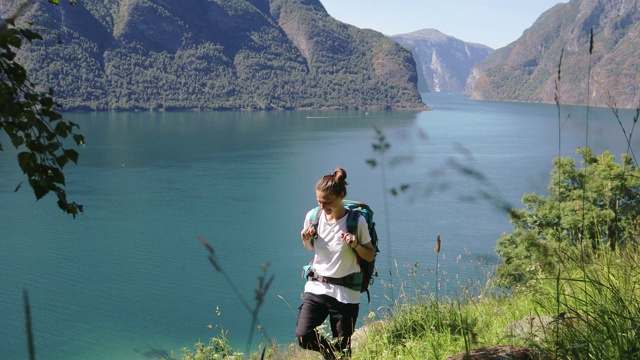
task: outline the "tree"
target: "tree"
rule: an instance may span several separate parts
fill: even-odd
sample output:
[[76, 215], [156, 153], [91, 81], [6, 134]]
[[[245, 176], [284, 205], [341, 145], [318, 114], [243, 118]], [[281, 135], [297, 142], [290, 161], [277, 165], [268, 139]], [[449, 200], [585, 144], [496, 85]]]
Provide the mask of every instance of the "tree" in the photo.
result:
[[496, 251], [503, 261], [497, 270], [497, 276], [501, 285], [510, 286], [524, 283], [537, 274], [553, 275], [558, 263], [558, 255], [562, 246], [582, 246], [582, 249], [598, 251], [605, 249], [615, 250], [617, 246], [638, 245], [640, 231], [640, 171], [629, 154], [622, 154], [621, 164], [615, 163], [615, 157], [608, 151], [596, 157], [589, 148], [581, 148], [576, 152], [582, 156], [582, 167], [577, 167], [573, 158], [558, 158], [554, 160], [554, 168], [551, 173], [552, 177], [548, 190], [549, 195], [525, 194], [522, 201], [526, 208], [512, 211], [509, 215], [514, 228], [513, 232], [503, 234], [497, 242]]
[[[53, 89], [43, 92], [35, 90], [35, 86], [29, 79], [25, 68], [14, 60], [24, 41], [43, 40], [38, 32], [27, 28], [16, 26], [16, 19], [35, 1], [31, 0], [20, 6], [15, 13], [0, 23], [0, 97], [2, 101], [0, 105], [0, 129], [7, 133], [13, 145], [19, 150], [17, 160], [38, 200], [51, 192], [56, 193], [58, 206], [66, 213], [75, 217], [83, 210], [83, 206], [67, 200], [63, 168], [70, 161], [77, 164], [78, 154], [74, 149], [68, 149], [66, 139], [73, 139], [76, 145], [84, 144], [84, 136], [74, 132], [80, 128], [77, 124], [63, 119], [61, 114], [55, 111], [61, 106], [53, 99]], [[58, 5], [58, 0], [46, 0], [50, 3]], [[20, 189], [22, 182], [16, 188], [16, 192]], [[73, 6], [75, 1], [69, 0]], [[4, 150], [0, 143], [0, 151]]]

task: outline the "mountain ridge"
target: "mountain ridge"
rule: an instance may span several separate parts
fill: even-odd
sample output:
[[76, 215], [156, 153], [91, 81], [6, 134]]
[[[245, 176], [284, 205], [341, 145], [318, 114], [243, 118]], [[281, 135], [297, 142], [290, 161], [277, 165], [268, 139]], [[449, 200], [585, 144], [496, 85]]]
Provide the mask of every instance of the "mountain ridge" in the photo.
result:
[[[585, 105], [607, 107], [634, 108], [638, 106], [640, 83], [640, 39], [637, 35], [640, 31], [640, 0], [572, 0], [567, 3], [560, 3], [543, 13], [519, 39], [503, 48], [497, 50], [474, 68], [467, 82], [464, 93], [477, 100], [555, 103]], [[591, 28], [594, 34], [592, 51], [590, 54]]]
[[[331, 18], [318, 0], [188, 0], [177, 2], [162, 0], [130, 0], [123, 2], [112, 0], [85, 0], [72, 7], [62, 2], [57, 7], [43, 2], [36, 2], [20, 21], [33, 21], [43, 29], [44, 41], [27, 44], [19, 56], [34, 83], [55, 89], [56, 98], [66, 110], [162, 110], [303, 109], [307, 108], [380, 110], [384, 109], [427, 110], [417, 90], [415, 63], [409, 52], [380, 33], [370, 30], [361, 30]], [[0, 0], [0, 6], [16, 5], [18, 1]]]

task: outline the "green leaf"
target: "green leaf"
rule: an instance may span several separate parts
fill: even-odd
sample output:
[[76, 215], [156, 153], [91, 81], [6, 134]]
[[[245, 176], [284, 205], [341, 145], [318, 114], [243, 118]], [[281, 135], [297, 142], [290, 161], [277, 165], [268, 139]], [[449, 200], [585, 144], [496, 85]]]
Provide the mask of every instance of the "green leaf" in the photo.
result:
[[56, 157], [56, 162], [60, 168], [62, 168], [67, 164], [69, 160], [68, 156], [64, 155], [63, 155]]
[[53, 106], [55, 103], [53, 99], [49, 97], [43, 97], [41, 98], [40, 99], [40, 104], [47, 109], [53, 107]]
[[20, 87], [23, 86], [27, 78], [27, 74], [25, 69], [20, 65], [15, 63], [13, 63], [7, 67], [5, 71], [6, 75], [10, 77], [16, 84], [16, 85]]
[[34, 179], [30, 179], [29, 182], [33, 190], [37, 200], [41, 199], [42, 198], [49, 192], [49, 188]]
[[61, 137], [66, 138], [68, 134], [69, 128], [69, 127], [66, 123], [62, 122], [58, 122], [55, 127], [55, 131], [56, 135]]
[[43, 39], [40, 34], [36, 32], [29, 29], [20, 29], [20, 32], [23, 37], [29, 41], [38, 40], [43, 40]]
[[75, 164], [77, 164], [78, 159], [79, 155], [78, 152], [72, 149], [67, 149], [63, 151], [66, 157]]
[[13, 134], [9, 137], [11, 137], [12, 144], [13, 144], [15, 148], [17, 148], [24, 144], [24, 137], [20, 136], [17, 136]]
[[[50, 123], [51, 122], [55, 121], [60, 120], [62, 119], [62, 115], [54, 111], [52, 111], [48, 109], [44, 109], [43, 111], [43, 115], [49, 118]], [[59, 105], [54, 103], [55, 106]], [[69, 125], [70, 128], [73, 126]]]
[[73, 138], [77, 145], [84, 145], [85, 143], [84, 136], [78, 134], [74, 134], [73, 137]]
[[31, 152], [22, 152], [18, 154], [18, 161], [19, 165], [23, 172], [30, 176], [35, 173], [36, 165], [37, 162], [35, 154]]
[[58, 168], [53, 167], [49, 167], [48, 172], [48, 178], [53, 182], [59, 184], [65, 185], [65, 178], [63, 172]]
[[6, 110], [6, 113], [8, 117], [15, 118], [20, 117], [23, 111], [23, 107], [19, 103], [13, 102], [15, 103], [10, 104]]
[[[15, 48], [20, 49], [22, 42], [22, 38], [18, 36], [13, 33], [5, 33], [7, 34], [6, 39], [7, 44]], [[15, 55], [15, 52], [14, 54], [11, 55]]]
[[48, 140], [48, 142], [45, 147], [47, 152], [51, 154], [52, 154], [61, 148], [62, 144], [58, 142], [54, 142], [50, 140]]

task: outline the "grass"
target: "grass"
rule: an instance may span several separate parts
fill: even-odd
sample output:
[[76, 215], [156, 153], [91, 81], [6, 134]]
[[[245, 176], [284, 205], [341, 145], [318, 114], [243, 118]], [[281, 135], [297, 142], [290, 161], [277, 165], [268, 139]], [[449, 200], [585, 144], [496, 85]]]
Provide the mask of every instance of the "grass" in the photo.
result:
[[[603, 249], [583, 255], [574, 247], [565, 247], [555, 254], [561, 267], [556, 277], [538, 277], [524, 286], [509, 292], [496, 290], [490, 283], [480, 284], [473, 292], [463, 289], [460, 297], [438, 299], [424, 287], [405, 292], [408, 287], [400, 286], [398, 299], [382, 318], [368, 317], [353, 337], [353, 360], [366, 359], [445, 359], [453, 354], [468, 353], [473, 349], [497, 345], [529, 348], [533, 359], [640, 359], [640, 255], [634, 246], [614, 251]], [[295, 344], [273, 344], [268, 345], [265, 353], [255, 353], [245, 358], [290, 360], [297, 359], [319, 359], [319, 354], [302, 350]], [[209, 357], [186, 357], [182, 359], [217, 359], [224, 353], [230, 360], [243, 358], [242, 353], [231, 354], [223, 336], [213, 340], [211, 345], [225, 351]], [[205, 355], [204, 346], [200, 344], [201, 353]], [[406, 279], [403, 283], [412, 282], [416, 279]]]
[[581, 269], [578, 265], [581, 255], [574, 250], [563, 257], [570, 265], [555, 278], [555, 287], [550, 286], [550, 281], [542, 282], [541, 293], [555, 297], [555, 303], [563, 312], [566, 320], [562, 333], [557, 336], [557, 343], [550, 347], [559, 358], [630, 359], [640, 358], [640, 270], [639, 266], [640, 258], [636, 246], [629, 246], [621, 250], [611, 251], [602, 248], [596, 253], [589, 251], [586, 256], [588, 260]]

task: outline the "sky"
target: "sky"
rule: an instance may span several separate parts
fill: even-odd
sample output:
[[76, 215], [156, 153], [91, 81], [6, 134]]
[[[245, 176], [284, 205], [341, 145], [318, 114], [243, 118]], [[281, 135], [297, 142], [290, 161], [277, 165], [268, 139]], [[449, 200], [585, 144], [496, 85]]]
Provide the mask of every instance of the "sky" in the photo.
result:
[[373, 29], [387, 35], [395, 35], [408, 33], [427, 28], [432, 28], [463, 41], [486, 45], [494, 49], [501, 48], [518, 39], [526, 29], [530, 27], [541, 14], [558, 3], [567, 3], [569, 0], [320, 0], [329, 14], [339, 21], [361, 28]]

